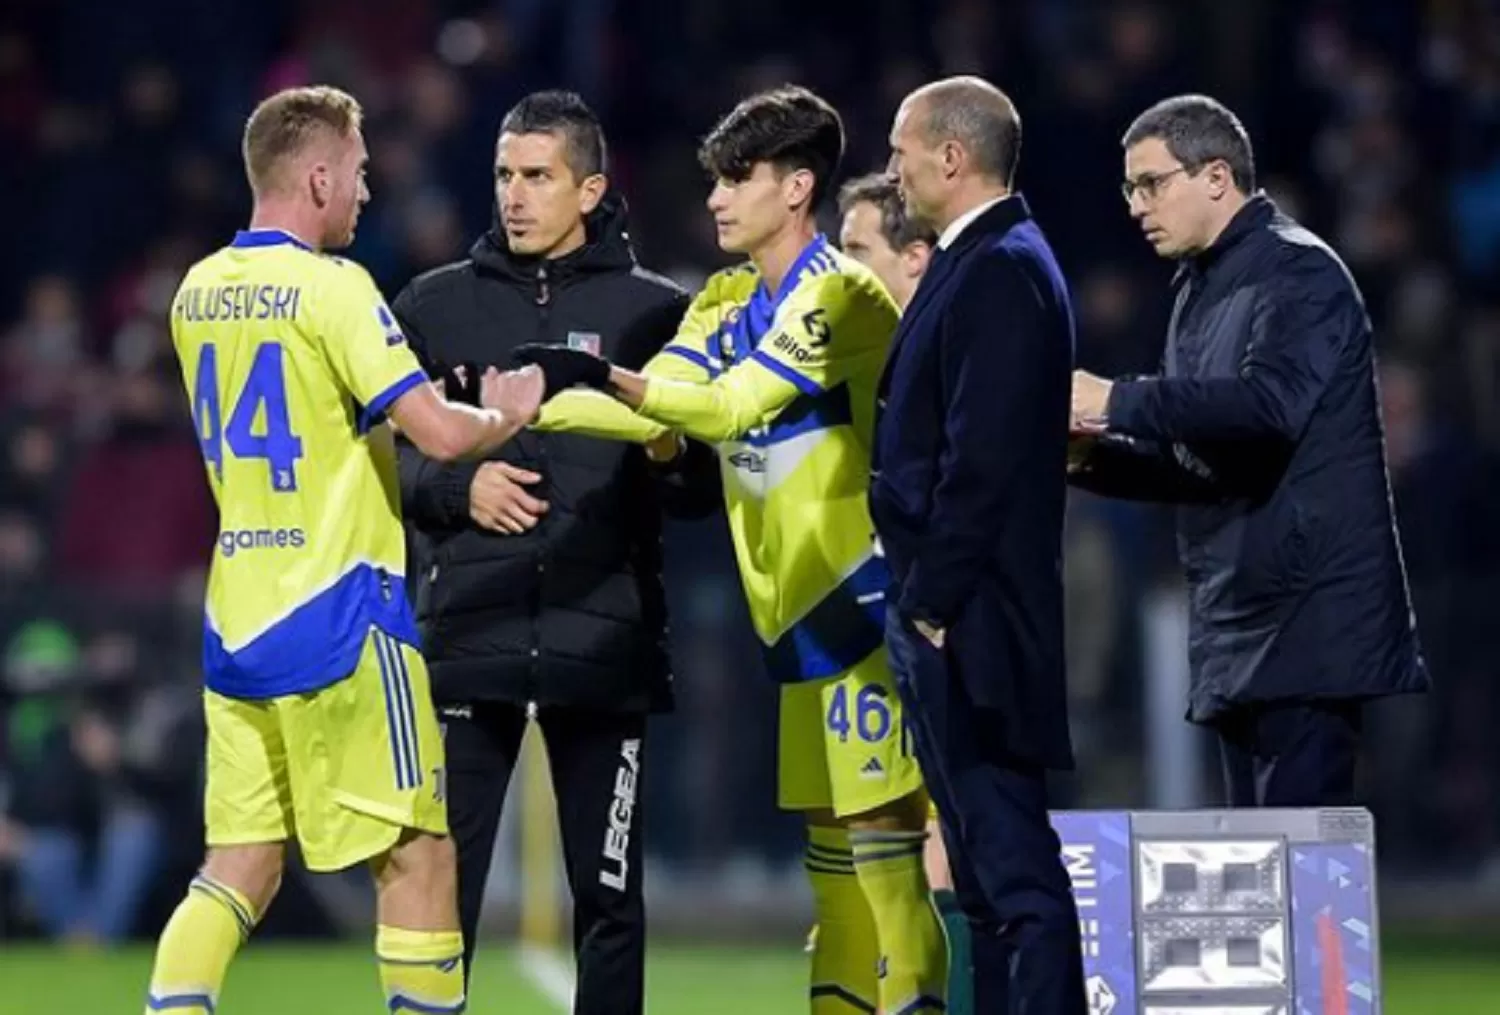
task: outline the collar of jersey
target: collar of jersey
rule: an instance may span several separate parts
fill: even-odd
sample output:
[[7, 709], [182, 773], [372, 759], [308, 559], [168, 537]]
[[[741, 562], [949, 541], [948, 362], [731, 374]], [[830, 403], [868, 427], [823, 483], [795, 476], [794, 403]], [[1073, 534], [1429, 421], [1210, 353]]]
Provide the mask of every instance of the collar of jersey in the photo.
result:
[[237, 231], [231, 246], [237, 248], [249, 248], [288, 245], [307, 251], [313, 250], [310, 246], [290, 233], [280, 229], [258, 229]]
[[791, 292], [795, 289], [802, 273], [816, 257], [827, 249], [827, 240], [824, 234], [818, 233], [800, 253], [784, 277], [774, 299], [770, 296], [763, 278], [759, 281], [751, 300], [758, 310], [774, 312]]

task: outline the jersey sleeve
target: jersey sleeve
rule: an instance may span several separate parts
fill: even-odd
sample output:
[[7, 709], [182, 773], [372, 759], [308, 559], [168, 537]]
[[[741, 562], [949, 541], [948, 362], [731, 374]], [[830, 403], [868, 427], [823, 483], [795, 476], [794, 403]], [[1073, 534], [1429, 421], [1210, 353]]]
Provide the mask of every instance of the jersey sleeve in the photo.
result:
[[676, 378], [652, 377], [640, 414], [681, 430], [687, 435], [709, 443], [737, 438], [755, 427], [767, 424], [800, 394], [815, 395], [835, 388], [860, 372], [879, 368], [898, 320], [894, 304], [880, 292], [842, 274], [831, 274], [808, 280], [785, 300], [770, 328], [749, 357], [708, 382], [689, 383]]
[[358, 429], [362, 434], [382, 421], [387, 410], [404, 393], [427, 379], [398, 322], [364, 269], [344, 261], [326, 281], [318, 303], [316, 325], [331, 367], [358, 405]]
[[650, 376], [693, 383], [707, 383], [721, 366], [717, 353], [709, 344], [718, 333], [721, 319], [722, 277], [715, 274], [691, 303], [674, 337], [648, 365], [643, 372]]
[[[547, 402], [533, 428], [542, 431], [560, 431], [601, 438], [646, 443], [656, 439], [669, 430], [670, 426], [638, 413], [622, 403], [600, 392], [583, 389], [575, 389], [558, 394]], [[672, 340], [643, 367], [642, 373], [649, 377], [698, 384], [705, 384], [711, 376], [707, 342], [717, 329], [717, 288], [713, 279], [690, 305]]]

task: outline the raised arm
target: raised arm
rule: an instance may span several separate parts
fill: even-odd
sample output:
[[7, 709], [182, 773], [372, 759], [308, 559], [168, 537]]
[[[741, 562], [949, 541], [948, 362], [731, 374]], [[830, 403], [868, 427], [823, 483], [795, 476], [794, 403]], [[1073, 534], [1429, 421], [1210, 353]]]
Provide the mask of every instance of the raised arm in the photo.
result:
[[510, 439], [535, 418], [543, 392], [544, 381], [539, 369], [531, 368], [501, 374], [492, 368], [481, 381], [481, 406], [477, 408], [447, 401], [429, 384], [419, 384], [402, 394], [391, 406], [390, 413], [401, 432], [423, 455], [442, 463], [483, 459]]
[[430, 458], [446, 462], [482, 456], [502, 444], [535, 417], [544, 387], [539, 370], [517, 371], [502, 375], [492, 369], [482, 378], [479, 409], [444, 401], [430, 382], [397, 321], [362, 268], [346, 263], [341, 274], [321, 292], [319, 326], [328, 362], [358, 404], [356, 426], [364, 432], [392, 417], [404, 437]]
[[1352, 316], [1365, 314], [1352, 283], [1326, 250], [1308, 246], [1287, 254], [1272, 279], [1257, 294], [1252, 311], [1251, 336], [1236, 374], [1220, 378], [1154, 378], [1117, 382], [1111, 387], [1105, 413], [1109, 431], [1162, 442], [1226, 441], [1270, 438], [1293, 442], [1299, 439], [1336, 368], [1350, 334], [1358, 332]]
[[551, 384], [580, 383], [601, 389], [637, 415], [675, 429], [704, 442], [715, 443], [737, 438], [756, 427], [770, 422], [799, 395], [816, 395], [830, 390], [883, 356], [896, 323], [896, 310], [886, 296], [840, 274], [832, 273], [802, 285], [781, 307], [771, 327], [750, 356], [712, 377], [707, 350], [669, 347], [667, 351], [700, 368], [707, 379], [686, 380], [648, 370], [636, 372], [558, 347], [524, 347], [523, 356], [542, 365]]

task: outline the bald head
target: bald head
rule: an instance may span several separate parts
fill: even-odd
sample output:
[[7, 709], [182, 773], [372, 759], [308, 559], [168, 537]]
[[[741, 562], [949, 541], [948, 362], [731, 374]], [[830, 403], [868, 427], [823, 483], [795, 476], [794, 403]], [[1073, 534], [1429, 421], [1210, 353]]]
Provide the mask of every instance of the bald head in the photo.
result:
[[962, 148], [966, 155], [970, 171], [1008, 189], [1012, 187], [1021, 147], [1021, 123], [1014, 104], [1003, 91], [977, 76], [959, 76], [932, 82], [912, 92], [902, 104], [907, 107], [927, 146], [933, 149], [952, 142]]

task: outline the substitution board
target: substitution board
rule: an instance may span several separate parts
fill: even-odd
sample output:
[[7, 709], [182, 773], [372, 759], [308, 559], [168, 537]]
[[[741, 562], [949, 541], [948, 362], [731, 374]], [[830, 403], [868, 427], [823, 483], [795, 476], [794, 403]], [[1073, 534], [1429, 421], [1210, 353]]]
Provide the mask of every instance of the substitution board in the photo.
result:
[[1090, 1015], [1377, 1015], [1381, 1012], [1373, 818], [1358, 808], [1168, 812], [1063, 811], [1052, 814], [1079, 908]]

